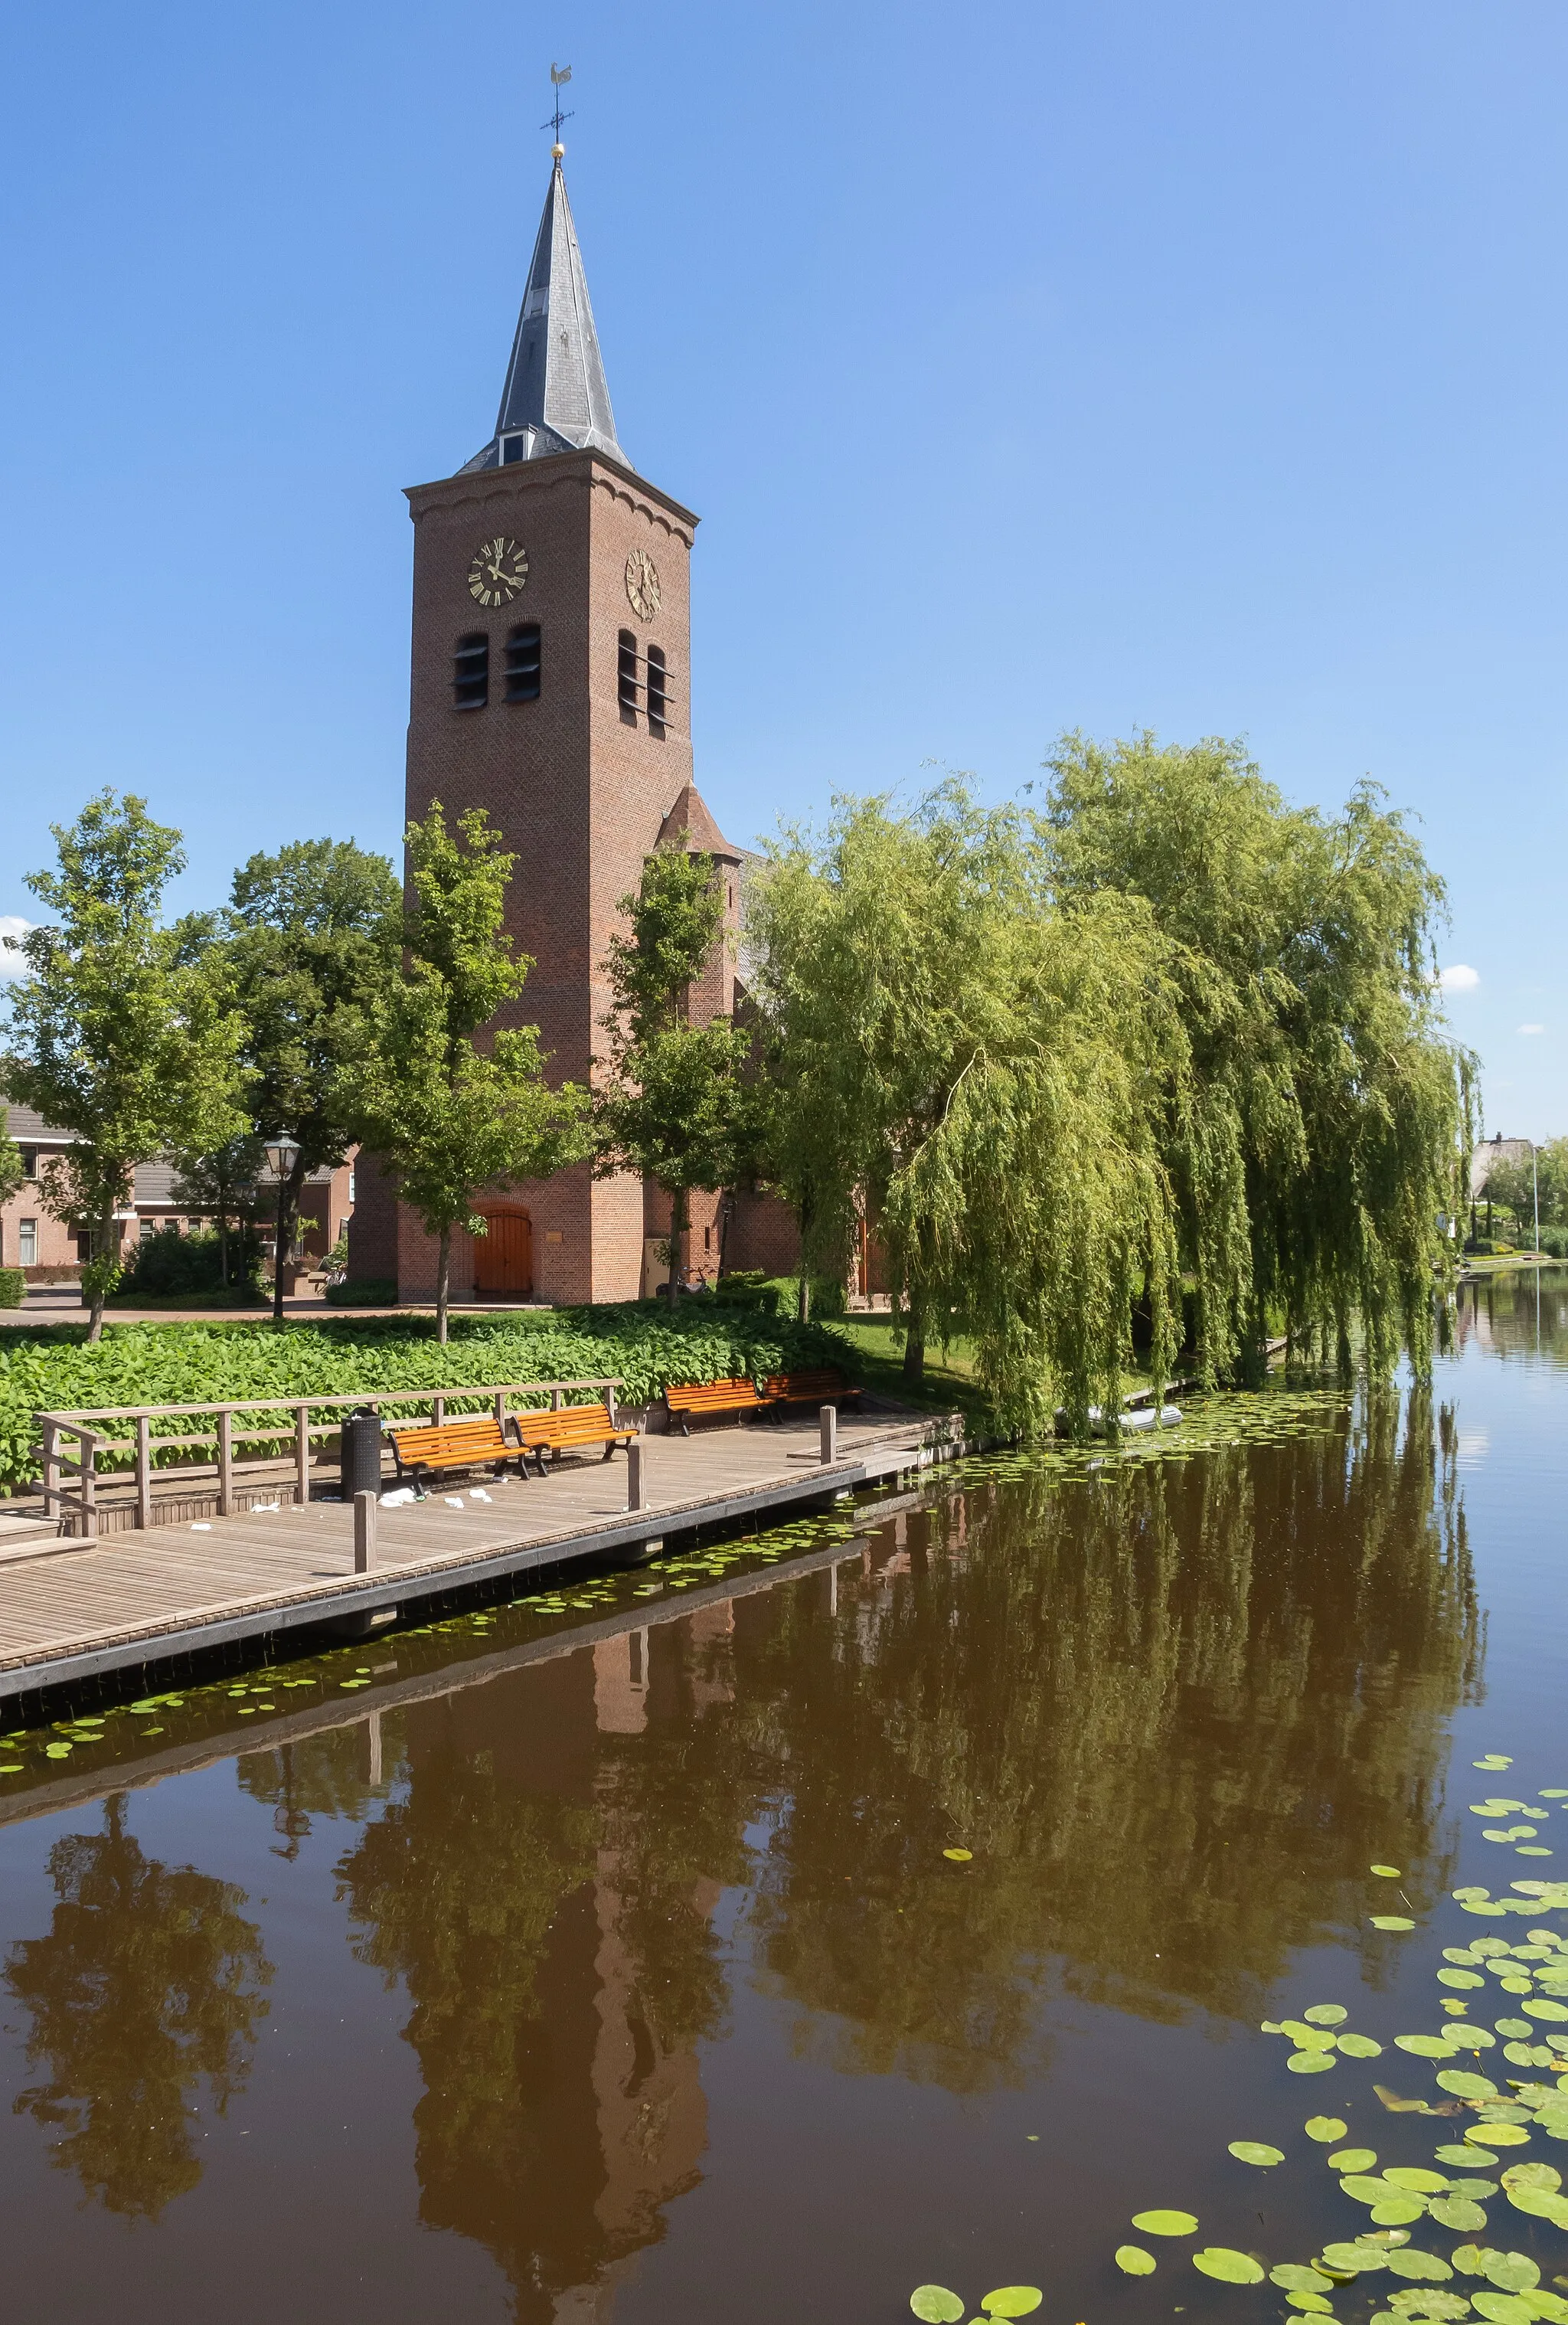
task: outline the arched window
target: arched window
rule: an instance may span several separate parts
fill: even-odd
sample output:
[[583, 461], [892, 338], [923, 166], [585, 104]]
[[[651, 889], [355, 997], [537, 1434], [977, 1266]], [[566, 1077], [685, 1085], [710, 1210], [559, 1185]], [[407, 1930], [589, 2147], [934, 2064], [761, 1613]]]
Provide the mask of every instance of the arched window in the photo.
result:
[[505, 665], [505, 698], [508, 702], [537, 701], [541, 692], [541, 635], [539, 624], [524, 624], [512, 628], [507, 640]]
[[623, 715], [634, 718], [640, 706], [639, 661], [636, 638], [630, 631], [622, 630], [618, 635], [618, 699]]
[[489, 639], [485, 634], [471, 634], [459, 640], [454, 661], [454, 703], [458, 710], [471, 710], [485, 707], [488, 699], [488, 670]]
[[660, 739], [664, 736], [668, 700], [666, 657], [662, 649], [650, 645], [647, 651], [646, 664], [647, 709], [650, 733]]

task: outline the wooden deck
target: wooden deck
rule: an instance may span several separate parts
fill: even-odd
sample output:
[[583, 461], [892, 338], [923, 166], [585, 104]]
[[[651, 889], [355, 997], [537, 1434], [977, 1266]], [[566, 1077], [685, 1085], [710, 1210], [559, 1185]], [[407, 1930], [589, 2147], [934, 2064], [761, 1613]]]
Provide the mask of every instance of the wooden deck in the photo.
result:
[[961, 1450], [958, 1417], [842, 1416], [835, 1462], [821, 1464], [816, 1420], [644, 1440], [644, 1508], [628, 1512], [626, 1459], [563, 1463], [546, 1478], [499, 1483], [483, 1479], [378, 1513], [377, 1567], [366, 1576], [354, 1573], [353, 1511], [342, 1503], [318, 1503], [78, 1542], [52, 1538], [20, 1546], [9, 1534], [0, 1559], [0, 1700], [257, 1635], [344, 1620], [370, 1622], [417, 1599], [534, 1568], [624, 1553], [700, 1525], [729, 1525], [928, 1466]]

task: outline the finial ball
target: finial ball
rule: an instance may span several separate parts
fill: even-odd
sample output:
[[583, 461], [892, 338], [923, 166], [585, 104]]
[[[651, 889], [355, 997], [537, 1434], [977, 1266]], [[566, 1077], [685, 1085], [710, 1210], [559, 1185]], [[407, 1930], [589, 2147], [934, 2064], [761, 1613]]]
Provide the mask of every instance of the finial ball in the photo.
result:
[[551, 152], [552, 159], [558, 161], [564, 157], [565, 149], [563, 144], [558, 143], [552, 145]]

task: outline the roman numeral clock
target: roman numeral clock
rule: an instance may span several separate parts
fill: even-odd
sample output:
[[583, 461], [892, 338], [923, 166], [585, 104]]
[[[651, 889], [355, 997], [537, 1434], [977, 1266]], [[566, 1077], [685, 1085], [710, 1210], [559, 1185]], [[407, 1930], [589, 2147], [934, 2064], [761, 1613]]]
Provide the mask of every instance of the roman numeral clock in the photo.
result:
[[468, 570], [467, 585], [471, 595], [482, 607], [492, 607], [509, 604], [521, 593], [528, 579], [529, 563], [525, 550], [517, 541], [499, 535], [481, 544]]

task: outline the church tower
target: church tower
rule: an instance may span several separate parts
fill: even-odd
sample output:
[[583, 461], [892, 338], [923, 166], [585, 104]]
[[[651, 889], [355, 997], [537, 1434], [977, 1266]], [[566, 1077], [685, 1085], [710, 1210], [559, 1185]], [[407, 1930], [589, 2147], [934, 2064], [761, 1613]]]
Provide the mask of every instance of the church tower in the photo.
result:
[[[414, 531], [411, 693], [407, 764], [407, 818], [420, 819], [438, 798], [450, 819], [480, 806], [518, 857], [507, 904], [509, 932], [535, 964], [513, 1017], [540, 1026], [549, 1080], [587, 1081], [610, 997], [601, 972], [621, 897], [633, 889], [662, 831], [692, 829], [688, 564], [697, 518], [638, 474], [619, 442], [558, 144], [493, 435], [456, 475], [408, 490]], [[513, 1193], [475, 1197], [492, 1233], [453, 1240], [453, 1292], [496, 1291], [568, 1303], [637, 1297], [643, 1284], [645, 1192], [638, 1177], [595, 1181], [586, 1165]], [[392, 1274], [392, 1206], [362, 1166], [355, 1274]], [[403, 1300], [432, 1296], [436, 1257], [418, 1222], [398, 1206], [394, 1266]], [[733, 851], [722, 869], [733, 908]]]

